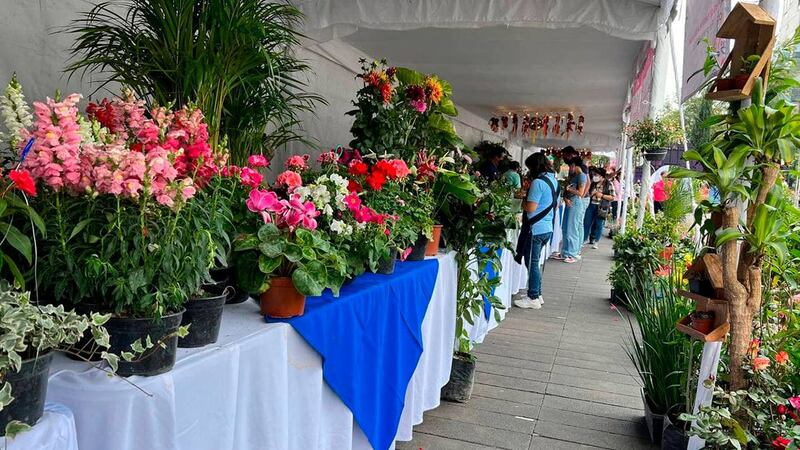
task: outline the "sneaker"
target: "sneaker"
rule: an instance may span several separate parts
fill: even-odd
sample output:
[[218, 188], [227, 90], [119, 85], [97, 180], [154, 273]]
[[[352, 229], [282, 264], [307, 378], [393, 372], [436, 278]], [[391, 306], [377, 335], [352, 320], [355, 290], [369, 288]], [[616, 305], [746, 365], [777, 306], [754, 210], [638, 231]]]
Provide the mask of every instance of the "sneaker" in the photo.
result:
[[540, 295], [537, 299], [542, 306], [544, 303], [543, 297]]
[[556, 260], [562, 260], [566, 259], [562, 256], [563, 255], [559, 253], [555, 253], [551, 255], [550, 258]]
[[599, 248], [597, 243], [593, 243], [595, 244], [592, 244], [591, 248], [593, 249], [597, 249]]
[[570, 264], [575, 263], [578, 261], [576, 258], [570, 257], [568, 257], [564, 259], [563, 262], [566, 263]]
[[519, 299], [513, 301], [514, 305], [520, 308], [527, 309], [534, 308], [532, 300], [526, 297], [527, 298]]
[[538, 298], [530, 300], [531, 308], [534, 309], [541, 309], [543, 304], [543, 302], [541, 299], [541, 297]]

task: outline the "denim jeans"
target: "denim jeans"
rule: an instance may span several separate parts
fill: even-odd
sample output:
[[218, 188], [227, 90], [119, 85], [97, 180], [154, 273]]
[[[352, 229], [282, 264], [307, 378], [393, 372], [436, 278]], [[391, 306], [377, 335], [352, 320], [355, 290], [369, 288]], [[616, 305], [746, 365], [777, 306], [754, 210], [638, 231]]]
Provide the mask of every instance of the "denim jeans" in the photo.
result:
[[578, 254], [582, 245], [584, 216], [589, 202], [589, 198], [576, 198], [572, 199], [573, 203], [570, 214], [567, 219], [566, 232], [564, 238], [564, 243], [562, 249], [562, 256], [575, 258]]
[[606, 219], [600, 218], [598, 214], [600, 205], [594, 204], [589, 204], [584, 217], [584, 235], [583, 240], [586, 241], [596, 242], [600, 240], [605, 224]]
[[541, 258], [542, 249], [550, 240], [552, 236], [552, 232], [534, 235], [531, 238], [530, 252], [525, 258], [525, 262], [528, 269], [528, 289], [527, 294], [529, 298], [533, 299], [538, 298], [541, 294], [541, 273], [539, 265]]

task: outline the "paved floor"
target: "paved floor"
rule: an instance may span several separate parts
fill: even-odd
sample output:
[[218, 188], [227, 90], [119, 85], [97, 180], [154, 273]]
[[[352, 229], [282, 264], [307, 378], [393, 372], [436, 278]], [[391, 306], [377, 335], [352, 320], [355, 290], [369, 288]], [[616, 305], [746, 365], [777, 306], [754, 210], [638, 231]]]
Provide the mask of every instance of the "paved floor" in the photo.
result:
[[478, 371], [472, 399], [466, 404], [443, 402], [440, 407], [425, 414], [424, 422], [415, 428], [413, 442], [398, 444], [401, 450], [554, 449], [580, 449], [584, 448], [633, 449], [655, 448], [646, 438], [641, 401], [635, 371], [622, 346], [628, 329], [627, 321], [608, 305], [609, 289], [606, 278], [611, 261], [610, 241], [605, 238], [599, 250], [585, 249], [583, 262], [570, 265], [551, 260], [546, 265], [544, 277], [545, 306], [540, 310], [512, 309], [498, 328], [490, 332], [485, 342], [476, 348]]

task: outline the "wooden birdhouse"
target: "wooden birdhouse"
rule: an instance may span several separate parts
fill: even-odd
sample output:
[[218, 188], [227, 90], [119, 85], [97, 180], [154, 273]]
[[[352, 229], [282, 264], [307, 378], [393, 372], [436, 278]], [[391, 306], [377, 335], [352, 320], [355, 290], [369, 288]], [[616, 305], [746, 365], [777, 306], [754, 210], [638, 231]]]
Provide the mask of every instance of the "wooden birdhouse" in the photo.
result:
[[720, 341], [724, 340], [730, 329], [728, 303], [724, 298], [722, 267], [719, 255], [711, 253], [707, 253], [701, 257], [695, 260], [684, 275], [684, 279], [688, 280], [690, 292], [679, 290], [677, 294], [692, 300], [695, 304], [695, 311], [682, 319], [676, 324], [678, 330], [694, 338], [707, 342]]
[[738, 3], [731, 12], [717, 33], [717, 37], [734, 40], [733, 48], [720, 69], [711, 91], [705, 97], [709, 99], [732, 102], [748, 99], [757, 77], [762, 77], [766, 88], [772, 53], [775, 42], [774, 34], [776, 21], [758, 5], [743, 3]]

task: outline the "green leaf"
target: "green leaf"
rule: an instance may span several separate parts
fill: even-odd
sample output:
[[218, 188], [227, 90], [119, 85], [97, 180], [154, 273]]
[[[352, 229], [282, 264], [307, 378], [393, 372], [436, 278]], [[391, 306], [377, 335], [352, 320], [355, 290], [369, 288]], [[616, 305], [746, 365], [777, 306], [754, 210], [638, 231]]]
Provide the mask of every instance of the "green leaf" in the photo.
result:
[[439, 106], [440, 111], [444, 114], [453, 117], [458, 115], [457, 109], [456, 109], [455, 105], [451, 99], [445, 98]]
[[[326, 272], [324, 267], [320, 262], [317, 265], [311, 264], [299, 267], [292, 273], [292, 278], [295, 288], [304, 295], [309, 296], [317, 296], [321, 294], [325, 287], [326, 277]], [[320, 271], [320, 266], [322, 266]]]
[[263, 274], [269, 275], [273, 273], [280, 265], [282, 259], [280, 256], [272, 258], [262, 254], [259, 257], [258, 263], [259, 269]]
[[258, 247], [261, 252], [265, 255], [269, 257], [274, 258], [281, 256], [284, 252], [284, 242], [279, 240], [275, 240], [273, 241], [261, 242]]
[[399, 82], [404, 85], [421, 85], [424, 83], [425, 79], [424, 75], [421, 73], [412, 69], [401, 67], [396, 67], [396, 76]]
[[19, 434], [28, 430], [31, 429], [31, 426], [17, 420], [13, 420], [6, 425], [5, 432], [5, 436], [9, 438], [13, 438]]
[[30, 239], [14, 226], [6, 223], [0, 223], [0, 237], [4, 237], [6, 242], [23, 255], [29, 264], [32, 262], [32, 247]]
[[70, 234], [69, 238], [67, 239], [68, 241], [75, 237], [78, 234], [93, 220], [92, 218], [88, 218], [81, 221], [75, 226]]
[[283, 255], [291, 262], [294, 263], [301, 261], [303, 258], [305, 249], [296, 244], [291, 243], [287, 243], [284, 249]]
[[280, 231], [275, 224], [269, 223], [261, 226], [257, 233], [258, 239], [262, 242], [269, 241], [277, 238], [281, 235]]

